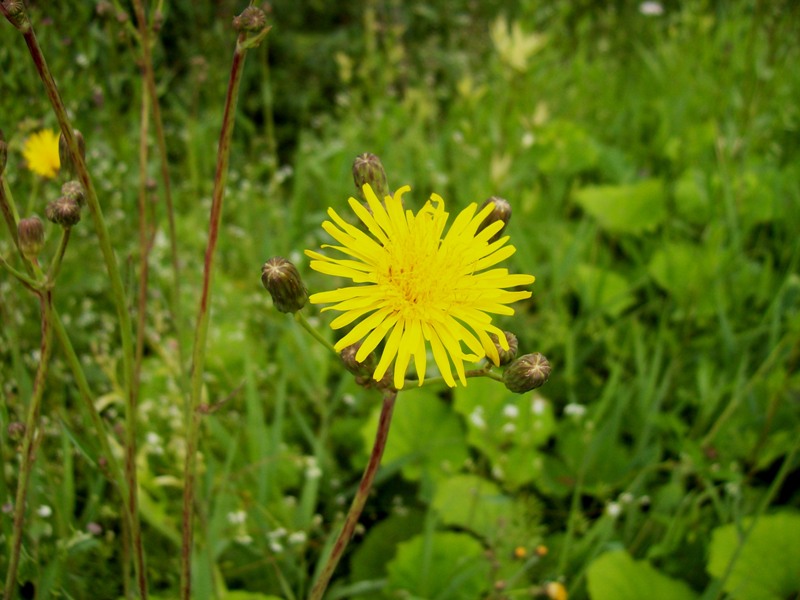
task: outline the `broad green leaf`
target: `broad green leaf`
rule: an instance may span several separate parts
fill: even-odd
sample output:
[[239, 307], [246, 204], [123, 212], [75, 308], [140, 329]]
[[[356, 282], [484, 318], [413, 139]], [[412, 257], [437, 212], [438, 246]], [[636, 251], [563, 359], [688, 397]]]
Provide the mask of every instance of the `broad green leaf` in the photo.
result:
[[719, 253], [710, 248], [687, 242], [672, 242], [664, 245], [655, 252], [648, 266], [648, 272], [655, 282], [687, 309], [701, 315], [714, 313], [716, 300], [711, 285], [717, 277], [721, 261]]
[[467, 424], [469, 443], [485, 454], [492, 462], [493, 469], [497, 476], [510, 486], [517, 487], [535, 480], [541, 471], [542, 459], [536, 449], [547, 441], [553, 433], [555, 425], [551, 403], [537, 394], [513, 394], [497, 382], [486, 379], [476, 379], [470, 381], [468, 386], [458, 388], [454, 391], [455, 399], [454, 409], [464, 416]]
[[576, 200], [586, 213], [595, 218], [602, 228], [612, 232], [635, 234], [654, 230], [666, 217], [664, 191], [662, 181], [655, 179], [648, 179], [631, 184], [611, 186], [598, 186], [583, 188], [576, 193]]
[[508, 527], [508, 522], [514, 510], [514, 504], [511, 498], [503, 494], [497, 485], [490, 481], [474, 475], [458, 475], [441, 482], [437, 488], [432, 504], [445, 524], [459, 526], [491, 539], [499, 530]]
[[377, 579], [385, 577], [387, 565], [396, 554], [398, 544], [408, 539], [420, 532], [423, 521], [423, 515], [417, 510], [410, 510], [402, 513], [396, 513], [371, 526], [362, 542], [358, 544], [353, 553], [350, 571], [350, 580], [354, 582]]
[[745, 519], [740, 526], [732, 524], [716, 528], [712, 535], [707, 571], [715, 577], [720, 578], [728, 571], [731, 560], [735, 561], [722, 587], [736, 600], [779, 600], [797, 596], [800, 592], [800, 512], [785, 512], [761, 517], [756, 523], [746, 540], [742, 540], [742, 533], [748, 531], [752, 524], [752, 519]]
[[[402, 473], [408, 480], [419, 480], [426, 474], [435, 480], [441, 473], [452, 473], [459, 470], [468, 457], [465, 433], [459, 417], [429, 388], [412, 388], [399, 394], [396, 402], [387, 444], [382, 462], [384, 466], [396, 462], [402, 465]], [[365, 448], [372, 448], [380, 410], [378, 405], [362, 431]]]
[[681, 600], [691, 600], [697, 597], [687, 584], [662, 574], [646, 561], [636, 561], [623, 550], [617, 550], [603, 554], [592, 562], [587, 571], [589, 594], [592, 600]]
[[389, 589], [414, 598], [423, 598], [427, 600], [472, 600], [483, 597], [490, 584], [489, 567], [482, 545], [472, 537], [463, 533], [440, 532], [428, 535], [421, 534], [400, 545], [396, 556], [388, 566], [389, 579], [388, 584]]
[[707, 223], [712, 214], [705, 175], [701, 170], [693, 169], [686, 172], [675, 182], [674, 193], [675, 206], [679, 215], [691, 223], [701, 225]]
[[618, 316], [634, 302], [631, 285], [626, 278], [615, 272], [590, 265], [582, 264], [577, 267], [576, 272], [577, 279], [576, 284], [576, 290], [586, 308], [591, 311], [601, 311], [612, 318]]

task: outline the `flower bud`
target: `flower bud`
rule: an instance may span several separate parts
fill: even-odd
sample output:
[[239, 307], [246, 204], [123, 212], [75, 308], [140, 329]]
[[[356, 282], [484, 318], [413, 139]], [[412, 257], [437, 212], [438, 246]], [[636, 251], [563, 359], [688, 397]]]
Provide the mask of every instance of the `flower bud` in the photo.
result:
[[254, 6], [249, 6], [239, 15], [233, 18], [233, 26], [236, 31], [241, 32], [258, 32], [264, 29], [266, 22], [266, 16], [263, 10]]
[[27, 259], [31, 261], [35, 260], [42, 248], [44, 243], [44, 229], [42, 221], [36, 216], [21, 219], [18, 224], [18, 234], [19, 246], [22, 253]]
[[363, 153], [354, 160], [352, 171], [355, 185], [361, 195], [364, 184], [369, 184], [377, 196], [381, 200], [389, 193], [386, 172], [378, 156], [370, 153]]
[[65, 228], [72, 227], [80, 221], [80, 205], [74, 200], [63, 196], [48, 204], [46, 208], [46, 215], [47, 219], [54, 223], [58, 224]]
[[[62, 133], [59, 137], [59, 157], [62, 167], [66, 168], [67, 172], [73, 175], [76, 173], [76, 165], [73, 160], [66, 139]], [[79, 130], [75, 129], [74, 133], [81, 158], [85, 160], [85, 141], [83, 135]]]
[[545, 585], [545, 593], [548, 599], [553, 600], [568, 600], [568, 593], [565, 586], [559, 582], [550, 582]]
[[497, 349], [499, 358], [499, 366], [505, 366], [515, 359], [518, 349], [518, 341], [516, 337], [512, 332], [504, 331], [505, 338], [508, 345], [508, 350], [505, 350], [499, 342], [498, 337], [494, 334], [489, 334]]
[[481, 231], [493, 223], [500, 221], [504, 222], [502, 228], [493, 235], [488, 241], [489, 244], [499, 239], [510, 220], [512, 211], [510, 203], [506, 200], [499, 197], [494, 196], [487, 199], [481, 206], [478, 212], [491, 203], [494, 207], [493, 211], [489, 214], [479, 226], [477, 232]]
[[7, 151], [8, 149], [2, 129], [0, 129], [0, 176], [2, 176], [7, 162]]
[[363, 362], [357, 362], [356, 356], [362, 344], [360, 341], [345, 348], [341, 351], [340, 356], [344, 365], [349, 372], [357, 376], [367, 377], [371, 377], [376, 366], [374, 353], [370, 353]]
[[63, 196], [77, 203], [81, 207], [83, 207], [85, 203], [85, 197], [83, 187], [77, 180], [67, 181], [62, 187], [61, 190]]
[[503, 375], [503, 379], [507, 389], [515, 393], [524, 393], [539, 387], [546, 383], [551, 373], [551, 367], [546, 357], [539, 352], [531, 354], [527, 354], [517, 359], [508, 366]]
[[294, 313], [303, 308], [308, 298], [308, 294], [303, 284], [299, 273], [294, 265], [289, 261], [280, 257], [273, 257], [262, 266], [262, 283], [269, 292], [273, 300], [274, 305], [280, 312], [289, 313]]
[[17, 28], [20, 32], [25, 33], [30, 27], [30, 22], [26, 13], [24, 3], [20, 0], [3, 0], [4, 10], [5, 8], [4, 14], [12, 25]]

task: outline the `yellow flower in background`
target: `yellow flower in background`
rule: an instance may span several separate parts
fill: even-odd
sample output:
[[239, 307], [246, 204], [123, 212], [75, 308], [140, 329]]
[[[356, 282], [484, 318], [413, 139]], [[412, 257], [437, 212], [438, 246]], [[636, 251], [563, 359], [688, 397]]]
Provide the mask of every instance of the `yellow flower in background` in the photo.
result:
[[23, 147], [23, 155], [26, 161], [28, 169], [37, 174], [47, 178], [54, 178], [57, 174], [60, 166], [59, 151], [59, 134], [51, 130], [44, 130], [31, 134], [26, 140]]
[[515, 311], [506, 305], [531, 296], [529, 291], [510, 291], [504, 289], [534, 283], [534, 276], [522, 274], [515, 275], [502, 268], [487, 269], [513, 255], [515, 248], [507, 244], [508, 236], [488, 242], [505, 224], [500, 220], [478, 230], [493, 208], [491, 203], [478, 213], [476, 203], [468, 205], [454, 220], [447, 233], [443, 236], [448, 217], [442, 198], [435, 193], [417, 214], [403, 208], [402, 197], [411, 187], [404, 186], [382, 204], [369, 185], [363, 187], [369, 210], [352, 197], [348, 203], [371, 235], [347, 223], [330, 207], [328, 213], [332, 221], [325, 221], [322, 226], [341, 246], [322, 245], [344, 254], [346, 258], [333, 258], [307, 249], [311, 268], [319, 272], [352, 280], [356, 285], [315, 294], [310, 297], [311, 303], [336, 303], [324, 309], [342, 312], [330, 325], [334, 330], [357, 323], [334, 347], [339, 351], [363, 339], [355, 359], [362, 363], [385, 337], [384, 350], [372, 377], [379, 382], [394, 361], [393, 385], [398, 389], [402, 388], [409, 363], [413, 357], [420, 385], [424, 380], [428, 345], [444, 380], [451, 387], [456, 386], [451, 363], [462, 385], [466, 385], [464, 363], [477, 361], [486, 356], [498, 365], [498, 350], [489, 334], [495, 334], [503, 348], [508, 349], [505, 334], [491, 323], [491, 314], [511, 315]]

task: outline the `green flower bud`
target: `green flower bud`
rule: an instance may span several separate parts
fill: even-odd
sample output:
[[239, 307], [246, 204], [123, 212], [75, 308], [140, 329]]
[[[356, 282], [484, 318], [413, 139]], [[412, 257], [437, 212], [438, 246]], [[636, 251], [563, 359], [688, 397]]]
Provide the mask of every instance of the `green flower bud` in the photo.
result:
[[30, 29], [30, 22], [26, 13], [24, 3], [20, 0], [3, 0], [4, 13], [9, 22], [21, 32], [24, 33]]
[[289, 261], [280, 257], [273, 257], [262, 266], [262, 283], [272, 297], [274, 305], [280, 312], [289, 313], [294, 313], [303, 308], [308, 298], [308, 293], [302, 282], [300, 275], [295, 266]]
[[83, 207], [85, 203], [85, 197], [83, 187], [78, 181], [74, 180], [65, 183], [61, 189], [62, 195], [76, 202], [81, 207]]
[[389, 193], [386, 172], [380, 160], [376, 155], [369, 153], [363, 153], [354, 159], [353, 168], [352, 167], [354, 182], [359, 194], [363, 194], [362, 189], [364, 184], [369, 184], [377, 196], [381, 200]]
[[[76, 173], [76, 165], [72, 159], [66, 139], [62, 133], [59, 137], [59, 157], [61, 166], [67, 170], [67, 172], [73, 175]], [[81, 158], [85, 160], [85, 141], [83, 135], [79, 130], [75, 129], [74, 133]]]
[[266, 25], [266, 15], [262, 9], [254, 6], [249, 6], [239, 15], [233, 18], [233, 26], [236, 31], [241, 32], [258, 32], [264, 29]]
[[80, 221], [80, 214], [81, 206], [74, 200], [63, 196], [54, 201], [49, 203], [46, 208], [46, 215], [47, 219], [54, 223], [58, 224], [65, 228], [72, 227]]
[[505, 366], [515, 359], [518, 349], [518, 341], [516, 337], [513, 333], [507, 331], [503, 331], [508, 345], [508, 350], [503, 349], [496, 335], [490, 333], [490, 336], [494, 343], [497, 349], [499, 358], [499, 366]]
[[538, 352], [531, 354], [527, 354], [517, 359], [508, 366], [503, 375], [504, 383], [509, 390], [515, 393], [524, 393], [539, 387], [546, 383], [551, 373], [551, 368], [549, 362], [545, 356]]
[[484, 220], [478, 228], [478, 233], [493, 223], [500, 221], [503, 223], [502, 228], [493, 235], [488, 241], [489, 244], [499, 239], [510, 220], [512, 211], [510, 203], [506, 200], [502, 198], [493, 196], [487, 199], [481, 206], [478, 212], [486, 207], [490, 203], [494, 205], [494, 209]]
[[33, 261], [36, 259], [44, 244], [44, 229], [42, 221], [36, 216], [21, 219], [18, 224], [18, 234], [19, 246], [22, 253], [28, 260]]

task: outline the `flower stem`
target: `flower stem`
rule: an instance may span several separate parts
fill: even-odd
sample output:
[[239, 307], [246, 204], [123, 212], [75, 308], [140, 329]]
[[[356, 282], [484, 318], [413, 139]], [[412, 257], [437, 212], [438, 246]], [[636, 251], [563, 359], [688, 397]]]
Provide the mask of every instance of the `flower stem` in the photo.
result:
[[329, 350], [338, 357], [339, 353], [331, 343], [325, 338], [311, 325], [303, 314], [299, 311], [294, 313], [295, 320], [318, 341]]
[[123, 381], [127, 391], [125, 401], [125, 472], [127, 480], [128, 495], [125, 504], [131, 527], [131, 537], [138, 590], [142, 600], [147, 599], [147, 586], [144, 554], [138, 506], [138, 489], [135, 465], [136, 445], [136, 408], [137, 400], [132, 382], [134, 354], [131, 317], [128, 312], [128, 304], [122, 279], [97, 194], [84, 160], [79, 150], [75, 134], [54, 79], [49, 69], [33, 28], [26, 18], [24, 26], [18, 28], [22, 34], [51, 104], [66, 142], [79, 179], [85, 191], [86, 201], [92, 217], [96, 235], [106, 267], [120, 330], [124, 370]]
[[321, 600], [333, 573], [344, 552], [350, 540], [368, 497], [384, 451], [388, 437], [397, 391], [393, 389], [386, 391], [384, 397], [374, 444], [360, 483], [341, 530], [319, 576], [310, 593], [309, 600]]
[[246, 54], [247, 46], [243, 43], [247, 36], [243, 33], [238, 37], [232, 63], [219, 141], [207, 243], [204, 264], [204, 271], [193, 346], [190, 397], [186, 419], [186, 454], [185, 459], [182, 516], [182, 543], [180, 577], [181, 599], [191, 600], [191, 558], [193, 546], [193, 513], [196, 473], [196, 461], [201, 413], [200, 409], [206, 345], [210, 313], [211, 289], [214, 256], [220, 228], [223, 200], [228, 171], [235, 111]]
[[22, 457], [15, 500], [11, 547], [11, 552], [5, 581], [4, 596], [5, 600], [12, 600], [16, 589], [16, 581], [21, 549], [27, 495], [33, 465], [35, 458], [39, 417], [46, 375], [52, 350], [52, 329], [51, 325], [52, 309], [52, 292], [47, 290], [39, 294], [42, 332], [40, 350], [40, 358], [35, 377], [32, 395], [28, 408], [23, 443]]

